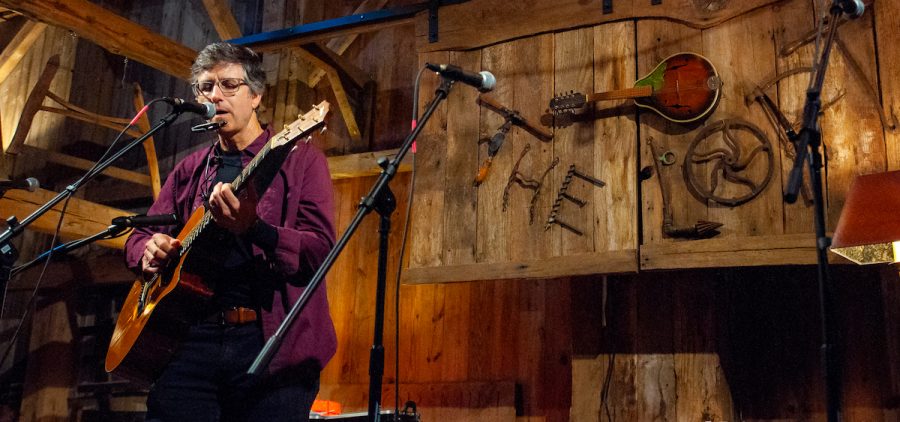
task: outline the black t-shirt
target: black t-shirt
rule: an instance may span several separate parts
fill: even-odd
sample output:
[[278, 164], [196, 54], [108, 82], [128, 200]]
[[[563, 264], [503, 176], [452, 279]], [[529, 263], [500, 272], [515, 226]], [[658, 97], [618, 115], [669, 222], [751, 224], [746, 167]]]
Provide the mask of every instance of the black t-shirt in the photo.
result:
[[[222, 263], [222, 271], [218, 271], [213, 284], [215, 292], [213, 300], [213, 305], [221, 310], [236, 307], [257, 308], [254, 299], [252, 287], [252, 279], [254, 275], [252, 257], [252, 250], [250, 242], [226, 231], [223, 235], [226, 240], [218, 244], [223, 248], [212, 252], [224, 256]], [[216, 154], [221, 160], [214, 179], [210, 184], [209, 193], [218, 182], [229, 183], [233, 182], [242, 171], [241, 151], [225, 152], [216, 146]]]

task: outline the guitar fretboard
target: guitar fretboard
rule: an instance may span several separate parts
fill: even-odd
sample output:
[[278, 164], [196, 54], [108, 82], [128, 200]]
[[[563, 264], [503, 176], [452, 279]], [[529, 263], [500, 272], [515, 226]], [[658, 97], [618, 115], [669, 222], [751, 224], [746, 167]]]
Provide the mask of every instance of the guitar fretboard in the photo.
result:
[[[254, 172], [274, 148], [290, 148], [297, 140], [305, 137], [315, 129], [324, 124], [324, 116], [328, 110], [327, 103], [323, 102], [324, 106], [319, 105], [280, 132], [272, 137], [232, 182], [233, 191], [237, 193], [241, 191]], [[210, 211], [206, 210], [202, 218], [182, 240], [182, 251], [188, 250], [214, 220]], [[299, 131], [299, 134], [292, 134], [293, 131]], [[309, 116], [313, 114], [320, 114], [318, 116]]]

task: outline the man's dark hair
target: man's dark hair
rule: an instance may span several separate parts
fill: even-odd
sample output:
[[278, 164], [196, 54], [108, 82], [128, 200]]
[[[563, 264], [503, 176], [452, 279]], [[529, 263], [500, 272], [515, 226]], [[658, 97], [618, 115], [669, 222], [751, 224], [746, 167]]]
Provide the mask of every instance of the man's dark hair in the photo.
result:
[[202, 72], [209, 71], [218, 65], [228, 63], [241, 64], [245, 72], [245, 81], [254, 94], [263, 94], [265, 87], [266, 75], [262, 68], [262, 57], [247, 47], [223, 42], [208, 44], [203, 50], [199, 52], [191, 68], [191, 83], [197, 83], [197, 78]]

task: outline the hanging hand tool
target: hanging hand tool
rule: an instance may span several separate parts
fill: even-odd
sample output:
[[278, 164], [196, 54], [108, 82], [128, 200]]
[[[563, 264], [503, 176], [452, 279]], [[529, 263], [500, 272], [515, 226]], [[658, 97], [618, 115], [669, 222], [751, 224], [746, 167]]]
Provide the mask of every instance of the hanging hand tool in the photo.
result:
[[506, 136], [513, 125], [521, 127], [527, 132], [531, 134], [541, 141], [549, 143], [552, 139], [552, 135], [541, 128], [530, 123], [517, 111], [504, 106], [488, 95], [482, 94], [477, 98], [477, 103], [501, 115], [504, 119], [504, 123], [488, 142], [488, 154], [487, 158], [478, 171], [473, 184], [477, 187], [484, 181], [489, 174], [493, 158], [499, 151], [505, 140]]

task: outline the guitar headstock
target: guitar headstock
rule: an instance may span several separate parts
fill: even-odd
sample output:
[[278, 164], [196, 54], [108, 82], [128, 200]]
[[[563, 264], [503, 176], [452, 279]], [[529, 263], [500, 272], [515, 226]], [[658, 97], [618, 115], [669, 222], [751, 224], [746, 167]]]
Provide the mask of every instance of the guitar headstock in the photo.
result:
[[587, 102], [587, 98], [585, 94], [572, 91], [567, 94], [558, 95], [552, 98], [549, 105], [550, 110], [555, 113], [562, 111], [572, 110], [582, 108]]
[[330, 110], [330, 104], [326, 101], [322, 101], [304, 114], [298, 116], [298, 119], [289, 124], [285, 125], [284, 129], [277, 135], [273, 137], [271, 141], [273, 147], [293, 141], [295, 139], [311, 134], [311, 132], [321, 127], [324, 130], [326, 116]]

